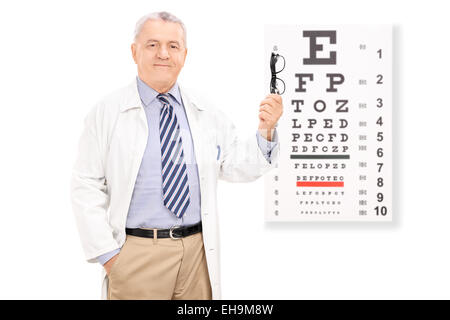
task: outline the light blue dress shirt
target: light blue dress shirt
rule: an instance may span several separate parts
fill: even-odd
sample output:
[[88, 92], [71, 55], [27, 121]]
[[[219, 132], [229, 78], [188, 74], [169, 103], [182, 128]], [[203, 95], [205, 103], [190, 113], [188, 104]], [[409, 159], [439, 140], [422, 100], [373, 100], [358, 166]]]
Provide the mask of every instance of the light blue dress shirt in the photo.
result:
[[[148, 126], [148, 140], [135, 183], [126, 223], [126, 228], [149, 228], [168, 229], [175, 225], [192, 225], [201, 222], [200, 193], [198, 169], [195, 157], [193, 143], [185, 110], [177, 82], [168, 92], [170, 101], [178, 120], [185, 158], [190, 194], [190, 204], [182, 217], [178, 218], [164, 206], [162, 195], [161, 154], [159, 131], [160, 110], [163, 105], [157, 97], [159, 93], [145, 83], [137, 76], [137, 88], [146, 114]], [[271, 162], [271, 151], [279, 141], [275, 130], [273, 141], [268, 141], [257, 132], [256, 137], [260, 148], [267, 161]], [[96, 258], [102, 265], [118, 253], [121, 249], [116, 249]]]

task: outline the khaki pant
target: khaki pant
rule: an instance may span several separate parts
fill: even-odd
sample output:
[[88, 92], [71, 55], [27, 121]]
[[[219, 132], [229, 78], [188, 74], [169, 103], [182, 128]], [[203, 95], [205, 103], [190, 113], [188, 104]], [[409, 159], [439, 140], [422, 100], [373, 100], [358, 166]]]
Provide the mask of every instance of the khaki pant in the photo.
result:
[[210, 300], [212, 295], [203, 243], [202, 232], [176, 240], [169, 238], [154, 239], [127, 235], [125, 243], [111, 269], [109, 274], [108, 299], [162, 299], [169, 300], [206, 299]]

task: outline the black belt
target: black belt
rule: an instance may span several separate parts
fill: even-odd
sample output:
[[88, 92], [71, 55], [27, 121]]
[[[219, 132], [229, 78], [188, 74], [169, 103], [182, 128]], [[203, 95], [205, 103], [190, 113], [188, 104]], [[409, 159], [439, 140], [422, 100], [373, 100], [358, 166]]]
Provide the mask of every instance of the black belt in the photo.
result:
[[[166, 238], [179, 239], [202, 231], [202, 225], [201, 221], [195, 225], [185, 226], [175, 226], [169, 229], [156, 229], [157, 234], [157, 238]], [[126, 234], [134, 236], [150, 238], [154, 238], [154, 234], [153, 229], [126, 228]]]

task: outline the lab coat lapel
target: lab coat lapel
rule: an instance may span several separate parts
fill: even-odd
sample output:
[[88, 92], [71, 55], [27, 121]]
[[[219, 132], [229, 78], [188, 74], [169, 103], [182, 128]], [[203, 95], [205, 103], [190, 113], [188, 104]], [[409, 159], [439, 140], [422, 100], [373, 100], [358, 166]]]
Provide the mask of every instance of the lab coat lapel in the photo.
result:
[[179, 85], [181, 95], [185, 109], [190, 129], [194, 147], [194, 152], [196, 159], [197, 164], [200, 178], [204, 176], [204, 164], [206, 160], [204, 157], [204, 144], [202, 132], [201, 121], [201, 113], [204, 112], [202, 107]]

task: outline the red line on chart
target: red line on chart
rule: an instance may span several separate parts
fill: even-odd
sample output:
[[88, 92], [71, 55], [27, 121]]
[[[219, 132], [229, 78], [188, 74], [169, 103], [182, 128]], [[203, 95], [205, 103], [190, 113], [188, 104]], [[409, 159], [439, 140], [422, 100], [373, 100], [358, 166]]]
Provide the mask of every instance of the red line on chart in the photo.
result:
[[304, 182], [300, 181], [297, 181], [297, 187], [344, 187], [344, 182], [316, 182], [308, 181]]

